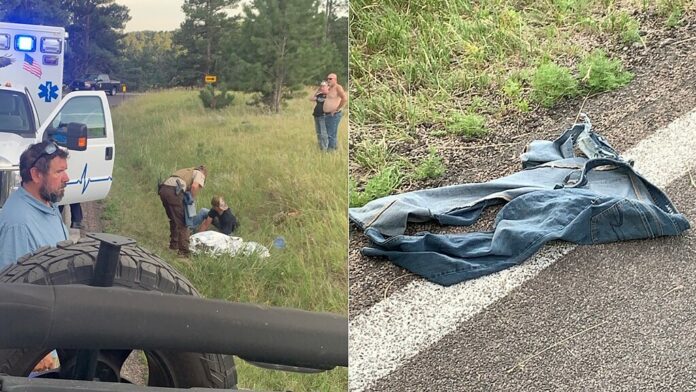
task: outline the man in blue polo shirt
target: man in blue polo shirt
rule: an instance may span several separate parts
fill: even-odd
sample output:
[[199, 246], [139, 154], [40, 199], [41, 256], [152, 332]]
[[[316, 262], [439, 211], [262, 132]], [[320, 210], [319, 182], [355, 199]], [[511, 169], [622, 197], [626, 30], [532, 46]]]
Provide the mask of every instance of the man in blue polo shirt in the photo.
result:
[[22, 182], [20, 187], [9, 196], [0, 213], [0, 270], [16, 262], [18, 258], [43, 246], [55, 246], [57, 242], [68, 240], [68, 231], [62, 220], [57, 204], [63, 196], [69, 178], [67, 174], [67, 152], [61, 149], [52, 140], [29, 146], [20, 156], [20, 174]]

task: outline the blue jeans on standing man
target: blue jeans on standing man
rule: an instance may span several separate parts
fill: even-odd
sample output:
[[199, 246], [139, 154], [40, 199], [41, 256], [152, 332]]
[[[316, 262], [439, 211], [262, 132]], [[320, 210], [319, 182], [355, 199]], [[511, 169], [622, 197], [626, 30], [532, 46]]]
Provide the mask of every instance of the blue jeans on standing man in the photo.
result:
[[337, 150], [337, 140], [338, 128], [340, 121], [342, 117], [342, 112], [340, 111], [333, 115], [329, 114], [325, 114], [324, 118], [326, 123], [326, 127], [328, 135], [328, 150]]

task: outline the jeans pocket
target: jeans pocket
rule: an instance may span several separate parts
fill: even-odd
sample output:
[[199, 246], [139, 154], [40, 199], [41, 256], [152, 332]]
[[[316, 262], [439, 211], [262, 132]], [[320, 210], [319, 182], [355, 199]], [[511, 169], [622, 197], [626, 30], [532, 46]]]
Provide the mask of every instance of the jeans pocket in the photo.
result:
[[591, 217], [591, 229], [592, 243], [596, 244], [636, 239], [653, 238], [657, 236], [652, 228], [657, 228], [659, 223], [654, 221], [654, 217], [638, 203], [628, 199], [624, 199], [616, 202], [610, 206], [600, 210]]

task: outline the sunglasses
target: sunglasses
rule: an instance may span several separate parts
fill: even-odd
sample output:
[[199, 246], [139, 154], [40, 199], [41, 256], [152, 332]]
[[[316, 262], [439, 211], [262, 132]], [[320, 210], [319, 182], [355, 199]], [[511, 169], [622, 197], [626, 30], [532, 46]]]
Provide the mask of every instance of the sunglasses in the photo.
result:
[[58, 150], [58, 145], [54, 142], [49, 142], [51, 143], [47, 144], [41, 154], [38, 155], [33, 161], [29, 168], [35, 167], [35, 165], [38, 161], [40, 159], [45, 156], [49, 156], [53, 154]]

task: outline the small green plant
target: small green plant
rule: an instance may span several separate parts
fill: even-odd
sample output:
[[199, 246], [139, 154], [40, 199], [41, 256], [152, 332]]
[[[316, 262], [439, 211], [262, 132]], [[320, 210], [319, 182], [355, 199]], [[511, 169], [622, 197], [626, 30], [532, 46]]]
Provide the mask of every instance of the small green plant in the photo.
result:
[[678, 12], [682, 13], [685, 9], [688, 0], [657, 0], [656, 4], [659, 15], [664, 16], [668, 16], [673, 13]]
[[357, 185], [354, 180], [350, 184], [351, 188], [350, 193], [350, 207], [360, 207], [372, 200], [392, 194], [403, 182], [404, 177], [399, 168], [395, 166], [389, 166], [380, 171], [379, 173], [367, 181], [362, 192], [356, 190]]
[[519, 111], [523, 113], [526, 113], [530, 111], [530, 109], [529, 102], [525, 99], [520, 99], [520, 100], [516, 102], [516, 106]]
[[549, 62], [539, 66], [531, 80], [532, 94], [532, 99], [545, 107], [550, 108], [561, 99], [565, 97], [572, 97], [578, 94], [578, 82], [573, 76], [568, 68]]
[[230, 92], [223, 86], [220, 90], [216, 92], [215, 88], [210, 84], [203, 89], [199, 93], [199, 97], [203, 103], [204, 107], [214, 109], [220, 109], [227, 106], [231, 104], [235, 96]]
[[511, 78], [506, 80], [504, 85], [502, 89], [505, 96], [506, 96], [512, 100], [517, 100], [520, 96], [522, 91], [522, 87], [521, 83]]
[[377, 172], [387, 166], [388, 162], [391, 162], [393, 154], [391, 150], [384, 139], [377, 141], [364, 141], [357, 144], [354, 148], [354, 153], [351, 159], [362, 167]]
[[668, 28], [675, 28], [681, 25], [683, 16], [683, 13], [681, 9], [676, 9], [671, 11], [665, 23]]
[[349, 179], [349, 207], [360, 207], [364, 205], [369, 201], [365, 193], [357, 190], [358, 185], [356, 180], [351, 176]]
[[446, 127], [449, 133], [471, 137], [479, 137], [484, 135], [488, 132], [485, 126], [485, 120], [482, 116], [475, 114], [463, 114], [459, 112], [453, 112], [446, 120]]
[[437, 178], [443, 175], [445, 171], [445, 168], [442, 159], [434, 148], [430, 148], [428, 156], [416, 167], [414, 174], [414, 178], [418, 180], [431, 179]]
[[586, 86], [589, 92], [599, 92], [613, 90], [622, 87], [632, 80], [633, 74], [624, 70], [620, 60], [610, 60], [602, 50], [595, 50], [588, 56], [582, 60], [578, 67], [582, 83]]
[[666, 17], [665, 25], [669, 28], [674, 28], [679, 26], [682, 22], [687, 2], [687, 0], [657, 0], [657, 6], [658, 14], [661, 16]]
[[479, 112], [484, 111], [491, 105], [483, 98], [478, 96], [474, 96], [473, 98], [472, 96], [471, 102], [468, 109], [471, 112]]
[[639, 30], [640, 25], [639, 22], [625, 11], [621, 11], [619, 12], [613, 12], [608, 15], [605, 18], [603, 22], [603, 28], [607, 31], [613, 34], [619, 34], [623, 43], [631, 43], [641, 41]]
[[523, 89], [521, 80], [517, 77], [512, 77], [506, 80], [502, 88], [503, 95], [507, 97], [511, 102], [511, 106], [514, 107], [521, 112], [527, 112], [530, 110], [529, 103], [523, 96]]

